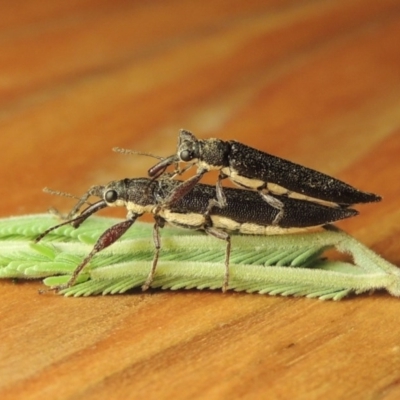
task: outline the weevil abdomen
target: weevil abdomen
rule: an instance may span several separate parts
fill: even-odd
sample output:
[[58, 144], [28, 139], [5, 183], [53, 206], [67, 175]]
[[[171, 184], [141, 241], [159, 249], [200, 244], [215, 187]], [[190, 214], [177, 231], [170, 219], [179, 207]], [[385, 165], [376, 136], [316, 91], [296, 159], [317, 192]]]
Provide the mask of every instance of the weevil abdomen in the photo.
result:
[[291, 192], [300, 194], [306, 197], [322, 200], [346, 206], [359, 203], [375, 202], [381, 200], [380, 196], [370, 193], [361, 191], [339, 180], [317, 171], [255, 149], [235, 141], [230, 141], [229, 166], [221, 170], [240, 186], [255, 189], [261, 189], [264, 183], [266, 189], [273, 193], [282, 194]]
[[[337, 208], [329, 207], [303, 200], [294, 199], [284, 196], [277, 196], [285, 208], [285, 212], [278, 225], [274, 225], [275, 218], [280, 211], [261, 198], [257, 192], [230, 188], [225, 188], [226, 207], [213, 207], [210, 212], [210, 217], [215, 227], [231, 231], [254, 234], [271, 234], [292, 232], [296, 230], [319, 226], [357, 215], [358, 211], [348, 208]], [[194, 187], [192, 191], [168, 207], [167, 214], [161, 214], [169, 223], [181, 224], [182, 226], [195, 228], [205, 222], [199, 217], [206, 214], [210, 200], [214, 199], [216, 195], [214, 186], [199, 184]], [[165, 186], [170, 190], [179, 185], [179, 181], [160, 181], [161, 190], [165, 193]]]

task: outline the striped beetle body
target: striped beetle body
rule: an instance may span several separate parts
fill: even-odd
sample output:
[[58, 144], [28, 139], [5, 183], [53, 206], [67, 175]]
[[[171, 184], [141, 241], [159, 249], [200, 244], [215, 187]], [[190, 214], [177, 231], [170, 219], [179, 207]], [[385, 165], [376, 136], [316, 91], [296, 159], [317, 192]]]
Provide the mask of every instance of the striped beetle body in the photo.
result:
[[284, 195], [288, 197], [300, 199], [333, 207], [346, 208], [355, 204], [381, 201], [381, 197], [372, 193], [363, 192], [339, 180], [317, 171], [255, 149], [235, 141], [224, 141], [217, 139], [199, 140], [189, 131], [181, 130], [178, 142], [177, 153], [163, 160], [151, 168], [148, 172], [150, 177], [157, 177], [163, 174], [169, 165], [180, 162], [187, 163], [191, 166], [197, 166], [197, 174], [180, 185], [170, 197], [170, 203], [192, 190], [206, 172], [213, 170], [219, 170], [217, 185], [216, 199], [214, 205], [225, 207], [225, 193], [226, 189], [222, 189], [221, 180], [228, 178], [242, 188], [258, 191], [262, 198], [268, 203], [280, 211], [273, 222], [277, 226], [287, 211], [279, 195]]
[[[125, 207], [128, 211], [126, 219], [108, 228], [100, 237], [89, 254], [76, 268], [67, 284], [53, 288], [57, 290], [72, 286], [75, 282], [80, 272], [94, 255], [115, 242], [133, 225], [137, 218], [146, 213], [152, 214], [155, 220], [153, 236], [155, 251], [150, 272], [142, 288], [147, 289], [152, 283], [156, 270], [161, 244], [159, 229], [163, 227], [166, 223], [188, 229], [204, 230], [207, 234], [226, 241], [225, 258], [225, 275], [222, 290], [227, 290], [229, 282], [229, 263], [231, 247], [230, 232], [262, 235], [292, 233], [327, 224], [342, 219], [357, 215], [356, 210], [328, 207], [317, 203], [276, 195], [284, 206], [286, 211], [278, 224], [274, 223], [276, 216], [280, 211], [260, 197], [257, 192], [230, 188], [224, 190], [226, 203], [224, 207], [209, 206], [217, 196], [215, 186], [198, 184], [188, 193], [166, 207], [165, 202], [183, 182], [169, 179], [152, 180], [147, 178], [116, 180], [104, 186], [93, 186], [81, 198], [69, 214], [66, 221], [43, 232], [35, 241], [40, 240], [49, 233], [60, 226], [70, 224], [76, 228], [92, 215], [106, 207]], [[100, 197], [99, 201], [90, 205], [81, 212], [81, 208], [91, 196]]]

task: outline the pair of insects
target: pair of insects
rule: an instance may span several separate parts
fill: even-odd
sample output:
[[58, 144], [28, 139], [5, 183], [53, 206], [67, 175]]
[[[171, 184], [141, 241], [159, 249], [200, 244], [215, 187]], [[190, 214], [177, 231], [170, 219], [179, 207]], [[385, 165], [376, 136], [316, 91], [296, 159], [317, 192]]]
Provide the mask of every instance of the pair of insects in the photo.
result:
[[[148, 289], [154, 279], [161, 246], [159, 229], [167, 223], [184, 228], [201, 230], [226, 242], [225, 273], [222, 289], [226, 291], [229, 285], [230, 232], [261, 235], [291, 233], [325, 225], [342, 219], [357, 215], [357, 211], [349, 207], [354, 204], [381, 201], [380, 196], [363, 192], [341, 181], [319, 172], [260, 151], [235, 141], [224, 141], [217, 139], [200, 140], [186, 130], [181, 130], [176, 153], [160, 161], [148, 171], [150, 178], [115, 180], [104, 186], [93, 186], [81, 197], [64, 222], [45, 231], [35, 241], [40, 240], [50, 232], [63, 225], [70, 224], [76, 228], [97, 211], [107, 207], [125, 207], [128, 211], [126, 219], [112, 226], [102, 234], [87, 257], [76, 268], [67, 284], [56, 288], [60, 289], [72, 286], [80, 272], [96, 254], [116, 241], [133, 225], [137, 218], [146, 213], [152, 213], [155, 221], [153, 235], [155, 250], [152, 265], [142, 289]], [[201, 177], [212, 169], [220, 172], [215, 186], [200, 184]], [[197, 166], [197, 174], [185, 181], [177, 180], [173, 177], [194, 166]], [[222, 181], [226, 177], [244, 189], [222, 188]], [[99, 201], [80, 211], [91, 196], [100, 197]], [[167, 175], [166, 169], [175, 164], [174, 176]], [[182, 162], [187, 166], [182, 171], [177, 167]]]

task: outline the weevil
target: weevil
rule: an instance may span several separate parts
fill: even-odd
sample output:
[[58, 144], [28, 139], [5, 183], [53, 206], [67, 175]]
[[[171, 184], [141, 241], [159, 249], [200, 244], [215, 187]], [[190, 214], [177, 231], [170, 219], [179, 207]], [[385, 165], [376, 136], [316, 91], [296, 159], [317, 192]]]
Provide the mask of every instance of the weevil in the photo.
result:
[[[215, 170], [220, 171], [216, 186], [216, 197], [212, 204], [221, 207], [226, 206], [226, 197], [221, 182], [224, 178], [228, 178], [241, 188], [255, 190], [260, 194], [264, 201], [280, 211], [272, 223], [278, 225], [286, 210], [281, 196], [285, 196], [309, 201], [332, 207], [345, 208], [358, 203], [365, 203], [381, 201], [381, 197], [375, 194], [361, 191], [344, 182], [317, 171], [261, 151], [235, 141], [224, 141], [216, 138], [203, 140], [198, 139], [190, 132], [186, 130], [180, 130], [176, 154], [165, 158], [149, 169], [148, 174], [155, 179], [164, 174], [168, 166], [181, 162], [189, 164], [184, 170], [197, 165], [197, 174], [182, 183], [169, 198], [170, 203], [183, 196], [194, 188], [208, 171]], [[174, 175], [182, 174], [177, 167]]]
[[[225, 253], [225, 273], [222, 289], [227, 291], [229, 283], [229, 263], [231, 248], [230, 232], [263, 235], [293, 233], [320, 226], [339, 220], [357, 215], [357, 211], [349, 208], [345, 209], [328, 207], [312, 202], [276, 195], [287, 210], [277, 225], [273, 223], [279, 210], [263, 200], [256, 192], [232, 188], [225, 188], [225, 207], [209, 207], [216, 195], [215, 186], [198, 184], [188, 193], [166, 207], [164, 202], [181, 184], [180, 180], [139, 178], [113, 181], [105, 186], [94, 186], [85, 193], [68, 215], [67, 220], [43, 232], [35, 241], [38, 241], [55, 229], [63, 225], [70, 224], [76, 228], [92, 215], [107, 207], [125, 207], [128, 211], [126, 219], [108, 228], [99, 238], [91, 251], [76, 268], [67, 284], [53, 288], [57, 290], [73, 286], [80, 272], [97, 253], [116, 242], [134, 223], [138, 217], [146, 213], [154, 215], [153, 239], [155, 250], [151, 268], [142, 289], [146, 290], [150, 287], [155, 274], [161, 246], [160, 229], [167, 223], [173, 226], [204, 231], [208, 234], [226, 242]], [[99, 201], [90, 205], [81, 212], [80, 210], [91, 196], [100, 197]]]

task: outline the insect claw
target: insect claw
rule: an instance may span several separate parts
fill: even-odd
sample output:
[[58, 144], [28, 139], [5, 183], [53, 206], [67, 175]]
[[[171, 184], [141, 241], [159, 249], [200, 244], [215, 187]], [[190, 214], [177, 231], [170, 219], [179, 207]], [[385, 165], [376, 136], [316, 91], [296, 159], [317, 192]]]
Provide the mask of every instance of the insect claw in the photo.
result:
[[279, 211], [277, 215], [275, 217], [272, 223], [272, 225], [278, 225], [281, 219], [283, 218], [284, 214], [284, 206], [282, 202], [275, 197], [267, 193], [260, 191], [259, 192], [260, 194], [263, 199], [271, 206]]
[[66, 289], [70, 287], [72, 285], [66, 284], [62, 284], [50, 287], [46, 289], [39, 289], [38, 292], [40, 294], [44, 294], [49, 292], [53, 292], [57, 293], [64, 289]]
[[144, 284], [141, 287], [142, 291], [148, 291], [146, 290], [150, 289], [151, 285], [153, 281], [153, 277], [151, 276], [149, 276], [146, 280]]
[[284, 214], [284, 210], [282, 210], [284, 209], [280, 210], [274, 219], [272, 223], [272, 225], [276, 225], [278, 226], [281, 219], [283, 218]]

